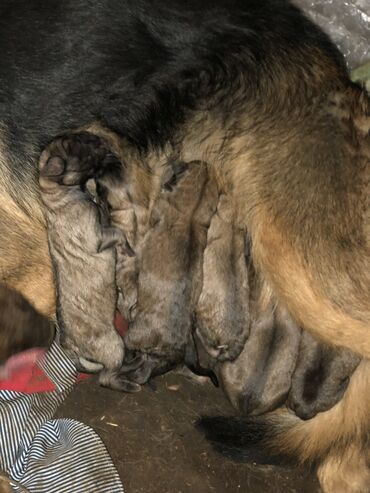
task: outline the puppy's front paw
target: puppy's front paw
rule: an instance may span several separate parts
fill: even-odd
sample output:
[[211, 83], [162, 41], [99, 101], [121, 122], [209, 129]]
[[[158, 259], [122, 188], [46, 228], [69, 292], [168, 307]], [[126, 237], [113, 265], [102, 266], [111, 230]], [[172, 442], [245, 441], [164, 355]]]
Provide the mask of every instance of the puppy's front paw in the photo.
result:
[[102, 140], [98, 137], [92, 134], [86, 132], [78, 133], [65, 134], [53, 140], [43, 151], [40, 157], [39, 163], [40, 177], [41, 184], [52, 182], [65, 185], [78, 185], [84, 183], [94, 176], [99, 167], [111, 154], [106, 148]]
[[109, 370], [103, 370], [99, 376], [99, 382], [102, 386], [118, 391], [122, 392], [135, 393], [141, 391], [141, 385], [137, 383], [130, 381], [125, 373], [119, 370], [115, 371]]

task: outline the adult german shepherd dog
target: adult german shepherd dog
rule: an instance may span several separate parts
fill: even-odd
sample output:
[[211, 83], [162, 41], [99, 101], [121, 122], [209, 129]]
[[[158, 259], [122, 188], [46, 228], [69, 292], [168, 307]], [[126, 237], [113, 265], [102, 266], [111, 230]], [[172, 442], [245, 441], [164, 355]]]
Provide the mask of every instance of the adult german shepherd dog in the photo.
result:
[[[219, 185], [232, 198], [239, 226], [247, 231], [252, 243], [252, 258], [262, 285], [261, 303], [273, 302], [285, 308], [303, 328], [331, 345], [347, 348], [365, 357], [356, 370], [342, 400], [330, 410], [304, 422], [282, 410], [268, 418], [268, 445], [299, 456], [300, 460], [319, 461], [318, 473], [324, 492], [368, 492], [370, 488], [369, 452], [370, 406], [370, 306], [370, 101], [363, 90], [350, 82], [342, 56], [326, 36], [286, 0], [101, 0], [97, 3], [86, 0], [3, 0], [0, 5], [0, 140], [0, 280], [21, 292], [42, 314], [54, 314], [55, 296], [42, 207], [37, 184], [37, 161], [41, 150], [54, 136], [71, 129], [83, 128], [110, 139], [118, 149], [126, 141], [139, 152], [148, 170], [172, 153], [185, 162], [200, 160], [210, 163]], [[202, 423], [221, 435], [232, 430], [244, 434], [244, 424], [228, 429], [228, 421], [207, 421]]]

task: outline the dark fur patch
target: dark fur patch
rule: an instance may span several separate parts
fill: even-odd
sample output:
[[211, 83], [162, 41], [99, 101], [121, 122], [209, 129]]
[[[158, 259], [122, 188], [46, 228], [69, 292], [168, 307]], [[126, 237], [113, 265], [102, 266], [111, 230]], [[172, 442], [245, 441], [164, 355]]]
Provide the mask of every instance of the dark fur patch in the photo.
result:
[[1, 283], [0, 284], [0, 365], [4, 363], [10, 356], [22, 351], [33, 348], [48, 348], [51, 344], [54, 337], [54, 323], [39, 313], [21, 294]]
[[94, 120], [101, 121], [114, 131], [126, 136], [141, 148], [147, 148], [150, 143], [157, 146], [171, 138], [184, 119], [188, 109], [198, 107], [206, 98], [238, 89], [240, 71], [247, 75], [250, 94], [269, 83], [269, 65], [275, 60], [285, 65], [293, 45], [296, 62], [302, 62], [307, 47], [333, 60], [345, 72], [342, 56], [325, 35], [285, 0], [254, 0], [244, 1], [212, 0], [184, 2], [175, 0], [169, 4], [166, 0], [136, 2], [103, 0], [97, 3], [84, 0], [49, 1], [40, 9], [37, 1], [21, 0], [15, 3], [5, 0], [0, 7], [0, 43], [3, 48], [0, 64], [2, 98], [2, 124], [6, 131], [6, 143], [10, 160], [17, 163], [18, 172], [12, 176], [14, 191], [35, 179], [36, 167], [29, 167], [30, 149], [35, 149], [34, 157], [50, 139], [69, 128], [75, 128]]
[[216, 417], [203, 417], [198, 420], [196, 426], [199, 431], [204, 434], [206, 438], [218, 452], [231, 460], [237, 462], [251, 462], [261, 464], [277, 465], [281, 466], [294, 464], [294, 461], [286, 455], [275, 453], [270, 449], [269, 451], [267, 444], [273, 435], [273, 429], [272, 424], [267, 417], [244, 418], [225, 416], [218, 416]]

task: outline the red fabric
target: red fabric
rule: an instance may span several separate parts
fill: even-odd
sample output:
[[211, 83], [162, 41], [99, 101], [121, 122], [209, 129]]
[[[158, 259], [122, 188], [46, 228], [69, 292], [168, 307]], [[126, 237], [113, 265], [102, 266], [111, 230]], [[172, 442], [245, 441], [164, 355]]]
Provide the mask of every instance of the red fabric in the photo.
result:
[[127, 322], [119, 311], [117, 311], [116, 314], [115, 321], [115, 325], [116, 329], [118, 332], [122, 337], [125, 335], [128, 330], [128, 324]]
[[45, 355], [46, 350], [37, 348], [19, 353], [9, 358], [5, 365], [0, 369], [0, 390], [8, 390], [26, 393], [47, 392], [55, 390], [55, 385], [45, 374], [38, 364]]
[[[15, 391], [23, 393], [34, 393], [54, 391], [56, 388], [53, 382], [47, 376], [38, 364], [45, 355], [46, 350], [35, 348], [17, 354], [8, 359], [5, 365], [0, 368], [0, 390], [6, 390]], [[115, 326], [120, 335], [124, 336], [128, 329], [128, 325], [121, 313], [117, 311], [115, 319]], [[92, 375], [80, 373], [78, 373], [76, 384]]]

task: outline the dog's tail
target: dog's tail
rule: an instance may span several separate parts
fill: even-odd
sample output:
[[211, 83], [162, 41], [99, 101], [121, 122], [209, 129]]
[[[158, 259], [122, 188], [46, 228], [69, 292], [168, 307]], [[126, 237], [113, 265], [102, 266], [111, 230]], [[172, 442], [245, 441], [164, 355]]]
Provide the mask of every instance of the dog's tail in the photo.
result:
[[[314, 418], [304, 422], [283, 408], [266, 416], [242, 418], [238, 417], [204, 417], [199, 420], [198, 427], [218, 451], [235, 461], [266, 461], [267, 456], [271, 464], [282, 458], [293, 458], [300, 463], [318, 464], [318, 475], [324, 492], [348, 491], [367, 492], [370, 482], [368, 430], [370, 410], [370, 362], [363, 360], [353, 375], [343, 399], [329, 411], [319, 414]], [[353, 489], [353, 485], [358, 485], [358, 489]], [[343, 488], [348, 484], [348, 489]]]
[[297, 419], [293, 415], [272, 413], [268, 415], [252, 417], [218, 416], [210, 417], [208, 416], [200, 418], [197, 424], [197, 428], [204, 434], [206, 438], [218, 452], [235, 462], [248, 462], [267, 463], [271, 464], [284, 462], [291, 458], [291, 454], [286, 454], [277, 446], [273, 444], [277, 441], [279, 436], [283, 436], [290, 428], [294, 426]]

